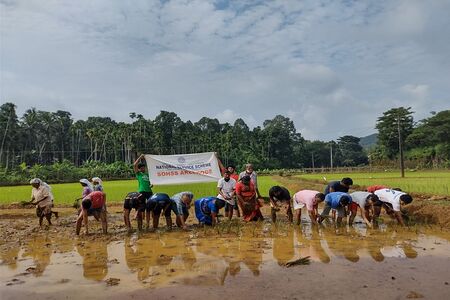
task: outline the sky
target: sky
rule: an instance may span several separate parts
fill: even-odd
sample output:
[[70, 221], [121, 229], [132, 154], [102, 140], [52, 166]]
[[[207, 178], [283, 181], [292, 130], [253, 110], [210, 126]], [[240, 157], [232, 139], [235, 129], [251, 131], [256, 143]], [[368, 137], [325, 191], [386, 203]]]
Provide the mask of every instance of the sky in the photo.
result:
[[130, 121], [129, 112], [137, 112], [152, 120], [162, 110], [176, 112], [181, 119], [195, 122], [205, 116], [232, 123], [240, 117], [251, 127], [262, 126], [263, 122], [279, 114], [290, 117], [299, 132], [307, 139], [333, 140], [347, 134], [361, 137], [375, 132], [376, 119], [391, 107], [412, 107], [416, 121], [430, 116], [430, 112], [450, 109], [450, 0], [328, 1], [262, 1], [246, 0], [112, 1], [0, 0], [0, 103], [11, 102], [16, 103], [19, 116], [30, 107], [49, 111], [68, 110], [76, 120], [92, 116], [108, 116], [118, 121]]

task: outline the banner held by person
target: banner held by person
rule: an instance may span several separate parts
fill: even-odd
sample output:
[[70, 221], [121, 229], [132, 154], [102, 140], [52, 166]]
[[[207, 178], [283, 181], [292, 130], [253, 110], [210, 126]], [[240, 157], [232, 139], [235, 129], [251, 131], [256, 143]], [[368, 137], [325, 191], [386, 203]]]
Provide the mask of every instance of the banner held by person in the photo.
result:
[[161, 184], [176, 184], [185, 183], [208, 182], [214, 182], [221, 178], [221, 174], [217, 157], [214, 152], [208, 152], [204, 153], [183, 154], [171, 155], [145, 155], [146, 161], [151, 182], [156, 185]]

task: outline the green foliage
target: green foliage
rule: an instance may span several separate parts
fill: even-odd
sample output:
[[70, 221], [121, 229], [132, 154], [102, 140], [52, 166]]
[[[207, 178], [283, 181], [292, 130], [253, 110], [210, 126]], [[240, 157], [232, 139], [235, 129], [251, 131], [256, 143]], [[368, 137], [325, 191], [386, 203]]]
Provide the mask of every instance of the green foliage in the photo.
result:
[[397, 155], [399, 148], [399, 130], [404, 142], [411, 133], [412, 133], [413, 129], [413, 119], [412, 114], [411, 107], [406, 108], [402, 107], [391, 109], [383, 113], [383, 116], [379, 117], [376, 126], [378, 130], [378, 145], [382, 147], [384, 153], [388, 158], [393, 159]]
[[338, 173], [328, 174], [322, 173], [298, 175], [299, 178], [308, 179], [319, 181], [325, 183], [329, 181], [342, 179], [344, 177], [350, 177], [353, 179], [355, 186], [385, 185], [389, 187], [398, 187], [407, 192], [420, 193], [436, 195], [450, 195], [450, 187], [448, 183], [450, 182], [450, 172], [444, 171], [424, 171], [406, 172], [406, 178], [400, 178], [400, 171], [387, 171], [385, 172], [357, 173]]
[[[166, 185], [154, 186], [154, 192], [160, 192], [172, 195], [182, 191], [189, 191], [193, 192], [196, 199], [207, 196], [213, 196], [217, 195], [217, 182], [209, 183], [182, 184], [178, 185]], [[107, 198], [107, 203], [121, 203], [128, 192], [136, 191], [137, 187], [137, 180], [131, 180], [107, 181], [104, 182], [104, 188]], [[55, 199], [55, 205], [62, 204], [72, 206], [75, 199], [80, 197], [83, 189], [79, 183], [64, 183], [62, 184], [51, 184], [52, 189]], [[0, 204], [6, 204], [28, 200], [30, 199], [31, 189], [31, 185], [24, 185], [22, 186], [6, 186], [0, 187]], [[263, 196], [268, 195], [269, 188], [277, 184], [271, 177], [265, 176], [259, 176], [258, 181], [259, 188]]]

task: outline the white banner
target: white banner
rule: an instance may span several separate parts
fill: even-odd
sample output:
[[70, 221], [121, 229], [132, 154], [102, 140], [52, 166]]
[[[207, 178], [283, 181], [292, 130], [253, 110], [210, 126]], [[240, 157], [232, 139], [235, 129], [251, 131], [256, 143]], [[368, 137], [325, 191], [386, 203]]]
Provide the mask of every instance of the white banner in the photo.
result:
[[209, 182], [216, 181], [221, 178], [221, 174], [217, 158], [214, 152], [208, 152], [204, 153], [185, 154], [169, 155], [145, 155], [146, 161], [151, 183], [156, 185], [165, 184], [196, 183], [197, 182]]

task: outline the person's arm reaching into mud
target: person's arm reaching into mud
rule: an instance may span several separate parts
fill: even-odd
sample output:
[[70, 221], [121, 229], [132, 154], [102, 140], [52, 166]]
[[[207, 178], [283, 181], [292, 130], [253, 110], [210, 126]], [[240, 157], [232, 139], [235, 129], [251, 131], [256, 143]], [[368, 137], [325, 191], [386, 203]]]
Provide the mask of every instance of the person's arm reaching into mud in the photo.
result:
[[317, 215], [315, 214], [315, 210], [313, 209], [314, 210], [309, 211], [311, 210], [308, 210], [308, 213], [312, 224], [314, 225], [318, 225], [317, 220]]
[[396, 218], [400, 225], [405, 226], [404, 219], [403, 221], [402, 213], [399, 211], [395, 211], [394, 214], [395, 218]]
[[368, 227], [372, 228], [372, 226], [371, 222], [367, 219], [366, 215], [366, 211], [364, 207], [360, 207], [360, 210], [361, 216]]

